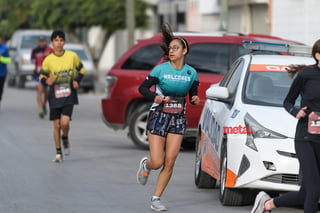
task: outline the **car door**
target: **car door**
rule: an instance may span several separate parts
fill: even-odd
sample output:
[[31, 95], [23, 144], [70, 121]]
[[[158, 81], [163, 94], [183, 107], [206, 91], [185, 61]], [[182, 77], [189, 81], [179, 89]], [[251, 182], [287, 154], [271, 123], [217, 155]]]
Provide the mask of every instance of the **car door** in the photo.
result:
[[223, 145], [225, 136], [224, 133], [225, 122], [230, 115], [234, 100], [235, 95], [237, 90], [237, 86], [240, 80], [241, 75], [244, 63], [242, 60], [237, 60], [232, 66], [229, 72], [225, 76], [222, 80], [219, 85], [227, 88], [229, 93], [229, 99], [207, 99], [202, 115], [201, 120], [201, 124], [202, 130], [206, 138], [204, 141], [204, 146], [203, 155], [206, 156], [204, 160], [205, 164], [204, 166], [204, 170], [216, 179], [219, 180], [220, 178], [220, 158], [221, 148]]

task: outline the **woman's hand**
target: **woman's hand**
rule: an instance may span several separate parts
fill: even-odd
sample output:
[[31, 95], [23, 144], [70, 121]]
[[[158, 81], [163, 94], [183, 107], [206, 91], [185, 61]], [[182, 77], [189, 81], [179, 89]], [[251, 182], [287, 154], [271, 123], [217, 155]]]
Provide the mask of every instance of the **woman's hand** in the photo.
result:
[[162, 97], [158, 95], [154, 98], [154, 102], [158, 104], [161, 104], [163, 100], [163, 97]]
[[200, 99], [199, 96], [192, 96], [191, 103], [195, 105], [199, 104], [200, 103]]
[[304, 107], [302, 107], [298, 112], [296, 115], [296, 118], [299, 119], [300, 119], [306, 116], [306, 112], [304, 111], [308, 108], [306, 106]]

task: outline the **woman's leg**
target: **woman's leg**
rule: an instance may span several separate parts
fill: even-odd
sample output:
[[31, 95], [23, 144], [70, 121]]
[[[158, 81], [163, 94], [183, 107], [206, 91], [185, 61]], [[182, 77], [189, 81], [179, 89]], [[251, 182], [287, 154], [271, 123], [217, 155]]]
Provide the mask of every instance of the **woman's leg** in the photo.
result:
[[319, 187], [314, 187], [320, 185], [319, 164], [319, 157], [320, 145], [315, 145], [309, 142], [296, 142], [295, 145], [297, 156], [299, 160], [300, 166], [302, 173], [302, 184], [298, 192], [289, 192], [266, 203], [266, 207], [273, 202], [276, 207], [286, 206], [303, 205], [305, 212], [312, 213], [316, 213], [318, 204], [319, 194]]
[[169, 133], [166, 138], [165, 150], [165, 154], [164, 163], [162, 168], [159, 174], [156, 186], [154, 193], [154, 196], [156, 196], [160, 197], [165, 189], [170, 179], [173, 172], [173, 168], [175, 163], [175, 161], [179, 153], [182, 140], [183, 136], [182, 135], [174, 134]]

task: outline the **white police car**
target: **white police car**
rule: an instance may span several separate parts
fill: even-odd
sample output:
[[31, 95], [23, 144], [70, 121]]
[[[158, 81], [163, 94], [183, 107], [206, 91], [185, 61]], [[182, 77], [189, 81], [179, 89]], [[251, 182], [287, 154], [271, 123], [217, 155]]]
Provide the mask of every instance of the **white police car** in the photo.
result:
[[294, 140], [295, 128], [297, 120], [283, 108], [283, 103], [292, 81], [285, 69], [288, 65], [297, 64], [315, 64], [314, 58], [310, 57], [279, 55], [245, 55], [238, 59], [219, 84], [214, 85], [206, 91], [207, 99], [200, 118], [198, 129], [198, 135], [196, 143], [195, 184], [200, 188], [207, 188], [216, 186], [217, 181], [220, 181], [220, 200], [223, 205], [241, 205], [251, 203], [256, 191], [251, 189], [260, 189], [278, 192], [299, 190], [299, 166], [294, 147]]

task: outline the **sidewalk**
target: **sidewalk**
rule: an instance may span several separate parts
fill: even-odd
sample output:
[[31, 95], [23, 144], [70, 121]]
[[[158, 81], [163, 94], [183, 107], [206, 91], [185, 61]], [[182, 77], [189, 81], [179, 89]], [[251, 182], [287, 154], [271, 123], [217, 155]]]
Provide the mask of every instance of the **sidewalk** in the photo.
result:
[[106, 75], [106, 71], [102, 71], [101, 70], [97, 71], [97, 73], [95, 83], [95, 93], [105, 93], [106, 81], [105, 79]]

